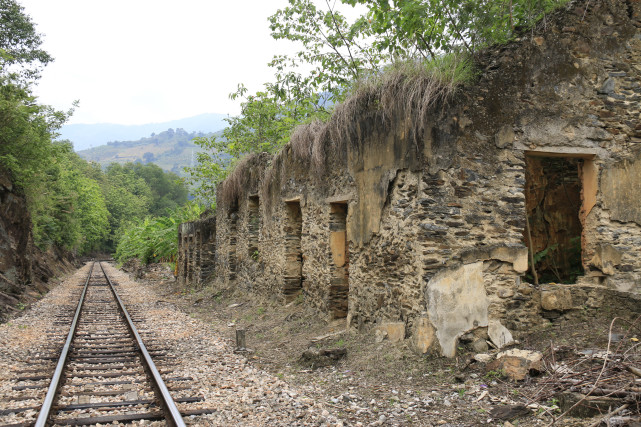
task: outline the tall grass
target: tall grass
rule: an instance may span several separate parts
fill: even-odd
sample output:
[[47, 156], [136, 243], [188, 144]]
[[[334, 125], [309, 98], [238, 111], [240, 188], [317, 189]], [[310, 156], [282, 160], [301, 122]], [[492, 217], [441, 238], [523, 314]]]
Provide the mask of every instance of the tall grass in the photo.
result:
[[168, 216], [158, 217], [148, 217], [143, 220], [131, 224], [125, 230], [116, 250], [115, 256], [119, 263], [123, 263], [136, 257], [144, 264], [160, 262], [174, 263], [177, 255], [178, 247], [178, 228], [179, 224], [197, 219], [205, 210], [202, 205], [191, 202], [184, 206], [171, 211]]

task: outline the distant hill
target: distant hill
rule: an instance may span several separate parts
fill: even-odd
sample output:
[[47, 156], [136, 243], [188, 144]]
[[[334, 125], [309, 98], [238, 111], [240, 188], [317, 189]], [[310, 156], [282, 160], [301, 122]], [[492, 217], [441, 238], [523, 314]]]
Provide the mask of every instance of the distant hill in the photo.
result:
[[190, 142], [196, 137], [213, 135], [213, 133], [189, 132], [180, 128], [175, 130], [170, 128], [157, 134], [152, 132], [151, 136], [131, 141], [120, 141], [110, 142], [105, 145], [78, 151], [79, 155], [86, 160], [96, 162], [104, 166], [113, 163], [139, 162], [144, 163], [155, 163], [164, 170], [173, 172], [181, 176], [185, 176], [183, 168], [190, 165], [200, 147]]
[[202, 114], [193, 117], [161, 123], [155, 123], [140, 125], [122, 125], [101, 123], [97, 124], [78, 124], [64, 125], [61, 129], [59, 139], [67, 139], [72, 142], [76, 151], [85, 150], [92, 147], [97, 147], [112, 141], [134, 141], [152, 134], [162, 132], [168, 129], [183, 129], [187, 132], [203, 132], [208, 133], [220, 131], [227, 126], [223, 119], [228, 116], [223, 114]]

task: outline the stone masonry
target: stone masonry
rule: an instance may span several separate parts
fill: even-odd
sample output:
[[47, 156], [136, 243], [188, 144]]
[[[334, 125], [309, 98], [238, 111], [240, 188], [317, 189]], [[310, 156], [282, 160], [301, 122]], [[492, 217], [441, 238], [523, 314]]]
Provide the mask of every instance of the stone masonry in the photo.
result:
[[207, 216], [207, 211], [203, 218], [192, 222], [180, 224], [178, 232], [179, 246], [180, 248], [177, 259], [177, 273], [179, 284], [183, 287], [197, 288], [210, 278], [213, 272], [215, 263], [215, 252], [216, 220], [215, 216]]
[[[391, 98], [382, 90], [377, 101], [361, 96], [346, 101], [327, 124], [316, 123], [300, 128], [277, 156], [264, 154], [247, 157], [218, 189], [216, 219], [180, 225], [179, 279], [186, 284], [202, 283], [204, 268], [215, 269], [215, 282], [287, 301], [300, 298], [330, 319], [344, 319], [349, 327], [386, 329], [384, 333], [411, 339], [419, 351], [437, 350], [447, 356], [455, 355], [457, 339], [471, 331], [487, 331], [488, 324], [501, 335], [517, 334], [540, 322], [543, 315], [570, 309], [610, 291], [635, 298], [641, 293], [641, 27], [641, 3], [636, 0], [574, 1], [520, 39], [480, 54], [475, 61], [481, 72], [477, 81], [446, 98], [438, 97], [426, 111], [411, 103], [402, 108], [383, 110]], [[529, 249], [536, 263], [538, 287], [528, 262]], [[205, 243], [216, 237], [204, 257]]]

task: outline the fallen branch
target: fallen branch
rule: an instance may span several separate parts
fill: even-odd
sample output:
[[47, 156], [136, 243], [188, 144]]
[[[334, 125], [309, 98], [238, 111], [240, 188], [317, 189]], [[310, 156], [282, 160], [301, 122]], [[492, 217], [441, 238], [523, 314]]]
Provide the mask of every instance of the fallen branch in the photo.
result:
[[629, 404], [625, 404], [607, 414], [603, 417], [589, 426], [590, 427], [598, 427], [601, 423], [605, 421], [609, 418], [624, 410], [628, 408]]
[[[584, 397], [580, 399], [573, 405], [550, 423], [548, 427], [554, 425], [557, 421], [565, 416], [576, 407], [586, 400], [597, 387], [601, 378], [604, 373], [609, 360], [607, 356], [603, 361], [603, 364], [597, 377], [592, 386], [592, 388]], [[618, 317], [615, 317], [611, 322], [609, 330], [608, 339], [608, 343], [606, 349], [606, 355], [610, 354], [610, 350], [612, 342], [612, 333], [613, 327]]]
[[629, 372], [633, 374], [638, 377], [641, 377], [641, 369], [632, 366], [626, 365], [624, 365], [625, 369]]

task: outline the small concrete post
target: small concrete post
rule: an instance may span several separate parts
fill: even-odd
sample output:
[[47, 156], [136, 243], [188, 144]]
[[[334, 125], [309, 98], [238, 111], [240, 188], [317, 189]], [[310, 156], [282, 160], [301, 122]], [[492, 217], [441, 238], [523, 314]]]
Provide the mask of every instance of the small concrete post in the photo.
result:
[[236, 351], [246, 351], [245, 329], [236, 329]]

